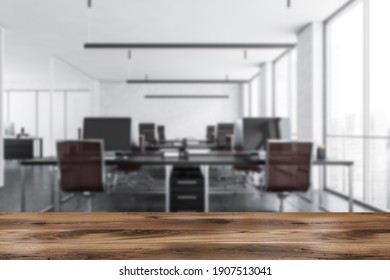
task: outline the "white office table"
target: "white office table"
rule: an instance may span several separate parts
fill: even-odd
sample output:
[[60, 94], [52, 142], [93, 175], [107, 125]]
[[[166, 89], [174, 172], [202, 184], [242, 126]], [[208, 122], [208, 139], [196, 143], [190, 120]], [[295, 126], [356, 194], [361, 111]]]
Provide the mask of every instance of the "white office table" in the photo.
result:
[[[165, 157], [158, 153], [137, 153], [122, 157], [108, 157], [104, 159], [106, 165], [136, 166], [143, 165], [165, 166], [166, 179], [165, 180], [165, 208], [166, 212], [170, 212], [170, 203], [169, 199], [170, 185], [170, 175], [173, 167], [178, 166], [200, 166], [203, 173], [205, 184], [205, 212], [209, 211], [209, 166], [234, 165], [266, 165], [266, 159], [261, 159], [257, 156], [251, 156], [247, 153], [225, 152], [212, 152], [205, 154], [195, 154], [191, 155], [186, 159], [175, 157]], [[57, 160], [54, 156], [49, 158], [41, 158], [30, 160], [25, 160], [20, 162], [21, 166], [22, 187], [21, 198], [21, 211], [25, 213], [26, 207], [25, 208], [26, 197], [25, 193], [26, 187], [26, 180], [25, 176], [26, 168], [34, 166], [57, 166]], [[353, 212], [353, 203], [354, 199], [353, 188], [353, 161], [339, 160], [328, 160], [317, 160], [313, 161], [313, 165], [322, 166], [344, 166], [348, 168], [349, 172], [349, 186], [348, 190], [349, 202], [349, 212]], [[56, 199], [55, 190], [56, 182], [52, 182], [52, 200], [55, 210], [59, 209], [58, 207], [59, 203]], [[323, 190], [324, 189], [320, 189], [320, 197]]]

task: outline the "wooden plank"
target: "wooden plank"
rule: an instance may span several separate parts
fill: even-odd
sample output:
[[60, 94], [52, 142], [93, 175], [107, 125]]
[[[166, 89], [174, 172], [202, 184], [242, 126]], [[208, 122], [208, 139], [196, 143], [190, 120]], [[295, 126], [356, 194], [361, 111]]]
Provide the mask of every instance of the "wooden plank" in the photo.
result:
[[390, 214], [346, 214], [324, 213], [90, 213], [0, 213], [0, 259], [390, 259]]

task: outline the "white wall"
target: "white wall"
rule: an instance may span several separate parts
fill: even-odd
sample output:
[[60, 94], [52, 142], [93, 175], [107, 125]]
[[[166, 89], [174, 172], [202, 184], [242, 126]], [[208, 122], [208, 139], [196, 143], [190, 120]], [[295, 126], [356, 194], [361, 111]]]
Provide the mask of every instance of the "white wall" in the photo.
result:
[[[216, 124], [222, 122], [234, 122], [241, 117], [243, 112], [242, 97], [242, 85], [237, 84], [133, 84], [111, 83], [101, 83], [100, 92], [100, 115], [105, 116], [129, 116], [140, 122], [152, 122], [166, 126], [166, 135], [168, 139], [176, 138], [189, 137], [201, 139], [205, 138], [206, 130], [206, 126]], [[145, 99], [144, 95], [158, 95], [228, 95], [229, 99]]]
[[85, 116], [91, 116], [96, 115], [98, 111], [99, 83], [82, 73], [68, 65], [54, 59], [52, 59], [48, 64], [46, 81], [39, 81], [25, 80], [25, 77], [21, 74], [18, 79], [4, 81], [4, 85], [5, 101], [1, 107], [2, 111], [3, 123], [13, 123], [17, 134], [20, 131], [21, 127], [25, 128], [27, 133], [33, 136], [43, 138], [44, 149], [43, 150], [44, 156], [55, 155], [55, 144], [57, 140], [72, 139], [77, 139], [78, 135], [78, 128], [82, 128], [83, 120]]
[[[4, 94], [3, 89], [3, 62], [4, 55], [3, 57], [4, 49], [4, 31], [0, 26], [0, 109], [4, 108], [3, 107], [3, 98]], [[0, 187], [4, 186], [4, 145], [2, 144], [0, 146]], [[4, 143], [3, 142], [3, 113], [1, 109], [0, 111], [0, 143]]]

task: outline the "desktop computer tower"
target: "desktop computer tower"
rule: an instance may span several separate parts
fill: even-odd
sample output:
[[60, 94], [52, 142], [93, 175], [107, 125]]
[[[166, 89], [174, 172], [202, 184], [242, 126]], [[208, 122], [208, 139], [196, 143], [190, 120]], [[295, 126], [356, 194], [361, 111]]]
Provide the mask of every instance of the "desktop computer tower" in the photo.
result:
[[204, 212], [205, 208], [205, 194], [204, 177], [199, 167], [175, 167], [172, 172], [170, 179], [170, 212]]

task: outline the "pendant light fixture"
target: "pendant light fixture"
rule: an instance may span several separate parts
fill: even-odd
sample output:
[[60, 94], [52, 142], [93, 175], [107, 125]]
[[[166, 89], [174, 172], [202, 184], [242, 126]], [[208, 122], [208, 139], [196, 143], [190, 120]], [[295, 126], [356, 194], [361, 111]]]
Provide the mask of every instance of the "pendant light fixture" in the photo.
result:
[[248, 52], [245, 48], [244, 53], [244, 60], [247, 60], [248, 58]]
[[91, 32], [92, 34], [92, 0], [87, 0], [87, 41], [91, 41], [92, 40], [91, 36], [92, 38]]

